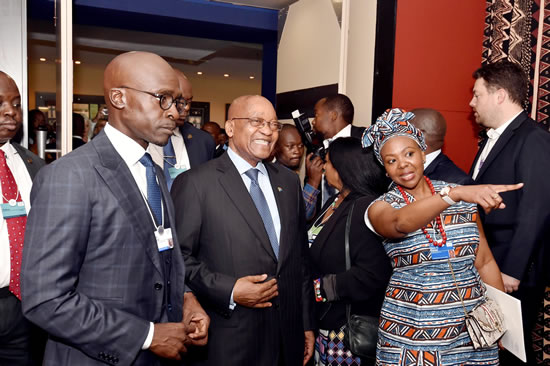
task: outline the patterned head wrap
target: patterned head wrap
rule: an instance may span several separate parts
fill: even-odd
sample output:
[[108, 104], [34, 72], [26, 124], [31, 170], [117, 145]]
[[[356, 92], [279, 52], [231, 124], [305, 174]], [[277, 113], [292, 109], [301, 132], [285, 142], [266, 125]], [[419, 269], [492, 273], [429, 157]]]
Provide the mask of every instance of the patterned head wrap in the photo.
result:
[[399, 108], [387, 109], [381, 116], [377, 118], [376, 123], [372, 125], [363, 133], [362, 140], [363, 147], [367, 147], [373, 145], [375, 155], [379, 162], [383, 165], [383, 163], [380, 152], [385, 143], [391, 138], [397, 136], [403, 136], [411, 138], [418, 144], [422, 151], [426, 150], [427, 146], [422, 132], [409, 122], [415, 115]]

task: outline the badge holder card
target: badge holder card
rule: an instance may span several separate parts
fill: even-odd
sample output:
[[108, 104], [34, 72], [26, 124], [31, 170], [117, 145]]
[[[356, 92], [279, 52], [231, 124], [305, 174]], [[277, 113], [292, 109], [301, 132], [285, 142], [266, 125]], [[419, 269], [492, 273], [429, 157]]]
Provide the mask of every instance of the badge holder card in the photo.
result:
[[7, 202], [9, 203], [4, 203], [0, 205], [1, 210], [2, 214], [5, 219], [10, 218], [26, 216], [26, 211], [24, 202], [22, 201], [17, 202], [16, 199], [11, 199]]

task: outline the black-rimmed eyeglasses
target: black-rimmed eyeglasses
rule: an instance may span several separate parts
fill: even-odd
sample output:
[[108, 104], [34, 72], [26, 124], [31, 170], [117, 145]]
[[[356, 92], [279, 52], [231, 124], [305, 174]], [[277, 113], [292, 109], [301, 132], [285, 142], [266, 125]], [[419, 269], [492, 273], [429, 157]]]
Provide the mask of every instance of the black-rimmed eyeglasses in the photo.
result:
[[126, 86], [121, 86], [118, 88], [123, 88], [132, 90], [144, 93], [149, 95], [159, 100], [159, 105], [162, 110], [166, 110], [170, 109], [175, 102], [178, 112], [186, 108], [189, 102], [183, 98], [175, 98], [169, 94], [161, 94], [145, 91], [130, 87]]
[[262, 118], [237, 117], [233, 117], [235, 118], [231, 118], [231, 120], [248, 120], [248, 121], [252, 127], [257, 128], [263, 128], [267, 123], [272, 131], [281, 131], [283, 126], [283, 124], [282, 124], [276, 120], [268, 121]]

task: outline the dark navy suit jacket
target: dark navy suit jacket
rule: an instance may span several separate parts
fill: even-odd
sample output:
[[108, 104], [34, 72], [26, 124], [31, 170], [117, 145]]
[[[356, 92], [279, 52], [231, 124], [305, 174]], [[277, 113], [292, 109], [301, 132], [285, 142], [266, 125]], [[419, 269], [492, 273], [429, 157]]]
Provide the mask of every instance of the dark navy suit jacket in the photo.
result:
[[[550, 149], [550, 135], [523, 112], [514, 119], [501, 135], [484, 162], [475, 180], [475, 184], [513, 184], [522, 182], [526, 185], [521, 189], [500, 194], [506, 205], [505, 209], [495, 210], [486, 215], [483, 210], [479, 210], [488, 243], [501, 272], [520, 280], [523, 285], [531, 286], [538, 285], [550, 277], [548, 269], [548, 249], [544, 248], [550, 244], [550, 191], [548, 187], [548, 175], [550, 171], [550, 160], [548, 156]], [[470, 171], [472, 175], [478, 158], [486, 143], [486, 138], [481, 144]]]
[[191, 169], [206, 162], [214, 157], [215, 145], [214, 141], [211, 135], [206, 132], [196, 128], [187, 121], [183, 126], [179, 127], [181, 133], [183, 137], [185, 145], [189, 158]]
[[466, 185], [473, 184], [472, 178], [457, 166], [456, 166], [452, 160], [448, 158], [445, 154], [441, 153], [425, 168], [424, 173], [425, 175], [432, 180], [438, 180], [462, 185]]

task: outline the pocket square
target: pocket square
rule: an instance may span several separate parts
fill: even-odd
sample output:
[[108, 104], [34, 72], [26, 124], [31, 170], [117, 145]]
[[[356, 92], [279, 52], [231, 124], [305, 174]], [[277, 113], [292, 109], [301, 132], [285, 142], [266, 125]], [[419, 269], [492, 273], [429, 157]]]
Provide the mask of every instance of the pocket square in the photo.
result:
[[278, 186], [277, 188], [279, 192], [282, 192], [283, 190], [283, 188]]

